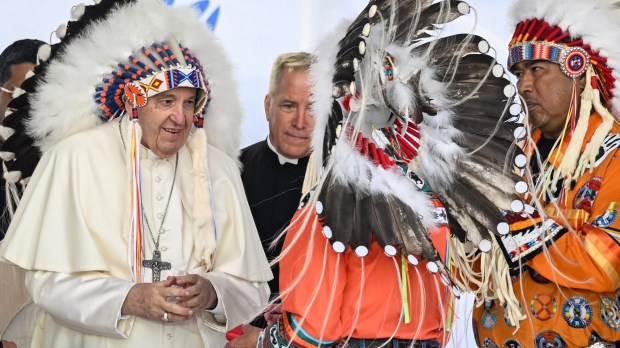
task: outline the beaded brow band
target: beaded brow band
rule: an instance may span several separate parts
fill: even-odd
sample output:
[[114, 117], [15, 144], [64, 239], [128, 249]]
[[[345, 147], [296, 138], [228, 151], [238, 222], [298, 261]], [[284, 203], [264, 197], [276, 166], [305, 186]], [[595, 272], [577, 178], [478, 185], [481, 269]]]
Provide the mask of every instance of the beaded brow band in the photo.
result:
[[590, 56], [583, 48], [577, 47], [569, 47], [565, 45], [542, 41], [544, 42], [518, 42], [511, 46], [509, 50], [508, 67], [512, 67], [516, 63], [527, 60], [545, 60], [557, 63], [559, 64], [563, 73], [572, 78], [577, 78], [584, 74], [590, 63]]

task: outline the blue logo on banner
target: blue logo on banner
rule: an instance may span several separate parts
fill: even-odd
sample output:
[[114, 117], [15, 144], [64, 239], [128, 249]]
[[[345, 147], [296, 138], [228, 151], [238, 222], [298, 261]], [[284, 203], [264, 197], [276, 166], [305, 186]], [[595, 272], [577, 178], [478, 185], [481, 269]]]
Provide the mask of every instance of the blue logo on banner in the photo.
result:
[[[202, 0], [193, 2], [192, 7], [200, 14], [200, 18], [204, 19], [205, 22], [212, 31], [214, 31], [216, 27], [219, 17], [221, 5], [216, 5], [214, 10], [209, 10], [211, 0]], [[170, 6], [174, 6], [176, 1], [177, 0], [164, 0], [165, 3]]]

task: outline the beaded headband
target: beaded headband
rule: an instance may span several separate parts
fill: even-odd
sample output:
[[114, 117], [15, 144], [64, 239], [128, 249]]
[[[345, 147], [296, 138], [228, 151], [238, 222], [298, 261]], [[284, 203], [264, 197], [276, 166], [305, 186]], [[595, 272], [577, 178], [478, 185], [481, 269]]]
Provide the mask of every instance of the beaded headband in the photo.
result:
[[[210, 90], [204, 76], [202, 67], [198, 59], [193, 56], [189, 50], [178, 44], [161, 43], [152, 45], [149, 49], [143, 47], [140, 53], [129, 57], [129, 62], [125, 64], [118, 64], [119, 69], [103, 80], [103, 85], [96, 88], [95, 100], [103, 112], [106, 118], [111, 119], [120, 115], [126, 111], [122, 98], [123, 94], [132, 102], [134, 109], [146, 105], [148, 98], [171, 89], [182, 87], [196, 88], [200, 91], [196, 105], [194, 123], [196, 127], [202, 128], [204, 121], [203, 111], [210, 100]], [[180, 54], [175, 54], [172, 50], [176, 51]]]
[[577, 78], [584, 74], [590, 63], [590, 56], [587, 51], [580, 47], [570, 47], [563, 45], [550, 42], [520, 42], [509, 47], [508, 68], [519, 62], [529, 60], [545, 60], [559, 64], [563, 73], [572, 78]]
[[518, 62], [530, 60], [545, 60], [559, 64], [563, 73], [573, 79], [582, 76], [591, 64], [597, 77], [597, 87], [601, 93], [601, 97], [606, 101], [610, 101], [613, 97], [616, 79], [613, 75], [613, 70], [608, 64], [608, 59], [601, 54], [600, 50], [595, 50], [577, 33], [572, 33], [568, 30], [564, 30], [558, 25], [553, 25], [544, 19], [535, 18], [519, 21], [509, 47], [509, 55], [507, 65], [510, 70]]

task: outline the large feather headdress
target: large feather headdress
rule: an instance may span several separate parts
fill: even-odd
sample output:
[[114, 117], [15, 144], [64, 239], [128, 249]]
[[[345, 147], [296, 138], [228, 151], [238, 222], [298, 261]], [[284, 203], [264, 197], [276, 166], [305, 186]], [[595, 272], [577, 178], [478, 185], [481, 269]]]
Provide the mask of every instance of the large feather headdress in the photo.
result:
[[[371, 241], [377, 239], [387, 257], [403, 256], [413, 267], [423, 258], [429, 271], [455, 287], [471, 270], [467, 253], [497, 255], [487, 259], [503, 259], [501, 248], [496, 239], [513, 229], [514, 216], [518, 216], [527, 208], [519, 196], [530, 188], [514, 170], [526, 165], [525, 157], [515, 142], [526, 134], [518, 116], [522, 108], [515, 103], [516, 89], [510, 82], [502, 65], [496, 62], [493, 50], [484, 38], [467, 33], [448, 35], [443, 31], [456, 19], [471, 12], [470, 6], [463, 1], [373, 0], [352, 23], [347, 23], [318, 48], [318, 60], [311, 68], [313, 87], [313, 110], [316, 121], [310, 165], [306, 175], [305, 190], [309, 193], [302, 205], [307, 213], [296, 216], [303, 223], [308, 214], [318, 214], [324, 237], [329, 239], [334, 253], [350, 250], [360, 257], [368, 255]], [[454, 247], [447, 258], [442, 259], [431, 241], [430, 232], [435, 226], [447, 226], [451, 228]], [[505, 260], [506, 272], [489, 277], [481, 293], [489, 289], [505, 288], [511, 281]], [[290, 247], [283, 250], [284, 256]]]
[[[35, 69], [34, 75], [22, 84], [23, 93], [9, 105], [15, 110], [2, 124], [16, 132], [5, 143], [1, 149], [8, 171], [7, 178], [12, 181], [27, 179], [32, 173], [41, 153], [63, 138], [96, 126], [118, 116], [124, 111], [119, 101], [126, 84], [149, 85], [160, 83], [167, 84], [163, 71], [170, 71], [172, 83], [167, 88], [180, 87], [174, 81], [181, 83], [204, 74], [204, 85], [199, 81], [191, 85], [211, 92], [206, 121], [210, 126], [205, 128], [209, 143], [236, 159], [240, 142], [239, 124], [242, 117], [236, 84], [231, 77], [232, 66], [221, 45], [211, 32], [190, 8], [170, 8], [158, 0], [102, 0], [97, 5], [76, 7], [73, 12], [76, 20], [61, 26], [58, 32], [62, 40], [41, 54], [47, 60]], [[193, 70], [201, 74], [184, 77]]]
[[[547, 1], [519, 0], [513, 6], [511, 13], [512, 25], [516, 28], [509, 46], [508, 68], [512, 68], [518, 62], [530, 60], [545, 60], [559, 64], [562, 71], [574, 81], [583, 76], [587, 77], [585, 90], [579, 97], [575, 86], [568, 116], [571, 120], [562, 134], [570, 135], [570, 141], [563, 157], [548, 186], [555, 187], [558, 182], [563, 179], [565, 189], [587, 169], [593, 165], [600, 146], [611, 129], [614, 122], [620, 122], [620, 48], [620, 2], [616, 0], [594, 0], [590, 1], [568, 0], [551, 0]], [[581, 152], [592, 108], [604, 120], [597, 129], [585, 150]]]
[[[483, 38], [465, 34], [441, 37], [441, 26], [469, 12], [469, 7], [465, 2], [453, 1], [398, 1], [371, 1], [365, 12], [352, 23], [341, 41], [321, 47], [318, 63], [310, 70], [316, 87], [314, 91], [316, 126], [313, 157], [315, 172], [308, 175], [318, 179], [320, 201], [329, 202], [325, 195], [340, 185], [355, 187], [349, 193], [397, 200], [402, 209], [414, 209], [418, 227], [431, 226], [437, 223], [430, 205], [412, 177], [428, 182], [435, 192], [451, 192], [454, 187], [462, 185], [477, 190], [475, 184], [467, 183], [467, 176], [479, 176], [475, 173], [484, 166], [501, 178], [511, 178], [502, 183], [493, 180], [493, 190], [499, 190], [499, 206], [508, 211], [516, 199], [513, 182], [520, 178], [512, 175], [510, 165], [521, 152], [513, 144], [519, 126], [508, 112], [516, 90], [504, 76], [504, 69], [488, 54], [490, 46]], [[485, 229], [495, 232], [504, 228], [497, 204], [489, 203], [488, 215], [477, 219], [486, 223]], [[471, 237], [479, 243], [490, 237], [484, 231], [485, 237]]]
[[[511, 54], [508, 64], [508, 69], [519, 61], [529, 59], [548, 59], [560, 64], [567, 75], [584, 74], [588, 65], [592, 65], [599, 80], [601, 93], [616, 116], [620, 119], [620, 85], [616, 82], [620, 77], [620, 48], [618, 44], [620, 25], [619, 21], [620, 3], [616, 0], [596, 0], [592, 1], [564, 0], [537, 1], [533, 0], [518, 0], [512, 7], [510, 25], [516, 29], [509, 46]], [[556, 47], [560, 52], [555, 55], [550, 53], [554, 50], [550, 47]], [[543, 44], [550, 45], [548, 49], [540, 49]], [[580, 62], [582, 55], [587, 58]], [[581, 70], [571, 71], [576, 68]]]
[[[76, 20], [56, 30], [62, 41], [40, 54], [45, 62], [36, 68], [34, 76], [25, 81], [22, 87], [24, 92], [8, 106], [17, 110], [5, 118], [3, 125], [15, 131], [2, 146], [0, 154], [4, 161], [6, 177], [13, 200], [18, 201], [16, 182], [26, 182], [33, 172], [42, 154], [64, 138], [97, 126], [126, 114], [133, 118], [128, 127], [128, 144], [141, 144], [141, 135], [137, 109], [147, 103], [149, 98], [166, 90], [181, 87], [191, 87], [197, 90], [197, 105], [194, 116], [194, 125], [187, 143], [193, 162], [192, 172], [195, 188], [193, 217], [198, 221], [209, 221], [207, 158], [207, 144], [214, 146], [237, 162], [240, 135], [239, 128], [242, 116], [236, 84], [231, 77], [232, 68], [222, 46], [192, 8], [172, 8], [157, 0], [103, 0], [92, 6], [78, 5], [72, 10]], [[134, 281], [141, 281], [142, 237], [142, 220], [140, 162], [140, 147], [127, 145], [129, 168], [117, 168], [130, 172], [132, 207], [129, 250]], [[196, 251], [207, 259], [215, 244], [200, 229], [201, 223], [195, 223]], [[125, 110], [124, 97], [132, 104], [132, 110]]]

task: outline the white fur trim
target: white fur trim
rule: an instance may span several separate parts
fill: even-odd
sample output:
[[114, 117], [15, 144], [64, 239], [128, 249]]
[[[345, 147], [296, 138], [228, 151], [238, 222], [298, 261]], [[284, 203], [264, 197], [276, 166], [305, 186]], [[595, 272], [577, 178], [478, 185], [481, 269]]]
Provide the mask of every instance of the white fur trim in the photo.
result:
[[21, 171], [12, 171], [8, 172], [5, 172], [4, 174], [4, 178], [7, 182], [8, 183], [14, 183], [18, 182], [21, 178]]
[[311, 65], [309, 72], [310, 81], [313, 87], [312, 92], [312, 110], [315, 120], [315, 126], [312, 139], [313, 154], [311, 158], [314, 162], [311, 167], [319, 171], [323, 166], [323, 151], [324, 131], [331, 113], [332, 101], [332, 78], [335, 72], [335, 64], [339, 47], [338, 46], [340, 38], [344, 37], [351, 20], [345, 20], [340, 23], [333, 32], [326, 36], [327, 39], [323, 41], [315, 51], [316, 62]]
[[13, 99], [17, 98], [25, 93], [25, 90], [22, 89], [16, 86], [13, 92], [12, 97]]
[[[414, 170], [434, 188], [449, 185], [453, 179], [458, 159], [463, 153], [463, 149], [453, 142], [453, 138], [461, 135], [459, 131], [451, 126], [453, 113], [449, 110], [450, 101], [445, 98], [446, 85], [435, 79], [435, 72], [428, 62], [430, 58], [426, 52], [421, 56], [407, 48], [390, 43], [382, 33], [382, 25], [372, 26], [370, 36], [366, 39], [367, 51], [359, 66], [357, 85], [361, 93], [361, 98], [352, 98], [350, 104], [352, 112], [348, 113], [344, 109], [344, 119], [355, 129], [353, 135], [362, 130], [366, 137], [370, 137], [370, 123], [382, 122], [390, 113], [377, 89], [383, 78], [383, 71], [376, 71], [383, 67], [383, 53], [386, 49], [394, 58], [394, 79], [385, 83], [390, 104], [404, 113], [412, 112], [417, 106], [413, 97], [414, 93], [423, 93], [444, 111], [435, 116], [426, 116], [420, 126], [422, 137], [419, 157], [411, 163]], [[323, 155], [324, 132], [331, 112], [332, 102], [332, 77], [334, 73], [339, 40], [343, 37], [349, 22], [340, 24], [334, 33], [330, 34], [317, 50], [317, 62], [311, 67], [310, 74], [313, 85], [315, 128], [312, 142], [314, 149], [313, 156], [317, 170], [323, 167], [342, 183], [349, 183], [362, 192], [395, 196], [421, 215], [425, 227], [433, 224], [433, 213], [428, 197], [418, 191], [410, 179], [399, 173], [379, 168], [371, 161], [357, 153], [346, 136], [339, 139], [334, 152], [328, 163], [322, 163]], [[420, 72], [419, 91], [414, 91], [403, 81]]]
[[[412, 180], [407, 177], [402, 175], [399, 168], [395, 168], [386, 170], [377, 166], [366, 158], [361, 155], [342, 138], [337, 144], [332, 157], [334, 165], [331, 172], [335, 180], [342, 184], [349, 184], [355, 187], [355, 191], [375, 196], [385, 195], [386, 196], [393, 196], [409, 206], [413, 211], [420, 215], [421, 220], [425, 227], [435, 226], [434, 214], [434, 208], [427, 194], [418, 190]], [[329, 185], [329, 181], [322, 184]]]
[[619, 0], [518, 0], [514, 4], [510, 13], [510, 24], [513, 29], [521, 21], [534, 18], [542, 18], [552, 25], [557, 25], [561, 28], [570, 32], [572, 36], [583, 38], [585, 44], [589, 44], [594, 51], [599, 51], [600, 55], [608, 59], [607, 63], [613, 70], [613, 75], [616, 79], [615, 86], [612, 92], [614, 96], [611, 102], [616, 112], [620, 112], [620, 5]]
[[459, 158], [464, 154], [464, 149], [455, 143], [452, 139], [462, 134], [451, 126], [435, 126], [439, 124], [449, 125], [451, 122], [452, 114], [447, 112], [440, 112], [436, 116], [430, 117], [425, 117], [423, 122], [417, 126], [419, 126], [421, 136], [420, 141], [419, 154], [410, 164], [410, 168], [423, 179], [429, 182], [430, 188], [437, 189], [444, 187], [448, 187], [452, 182]]
[[3, 140], [5, 140], [15, 133], [15, 130], [11, 128], [1, 125], [0, 126], [0, 138]]
[[15, 153], [11, 152], [4, 151], [0, 151], [0, 159], [2, 159], [4, 161], [10, 161], [14, 159], [15, 157]]
[[191, 8], [169, 7], [158, 0], [142, 0], [112, 12], [106, 20], [91, 24], [82, 34], [67, 46], [61, 58], [51, 62], [45, 73], [45, 82], [32, 97], [32, 118], [27, 125], [28, 132], [36, 141], [42, 152], [66, 137], [103, 123], [99, 109], [94, 99], [95, 87], [101, 84], [101, 80], [117, 68], [117, 64], [127, 62], [129, 56], [145, 46], [174, 37], [200, 60], [211, 89], [211, 100], [205, 119], [205, 128], [209, 143], [236, 160], [240, 143], [240, 127], [242, 112], [236, 83], [233, 79], [233, 68], [221, 44]]

